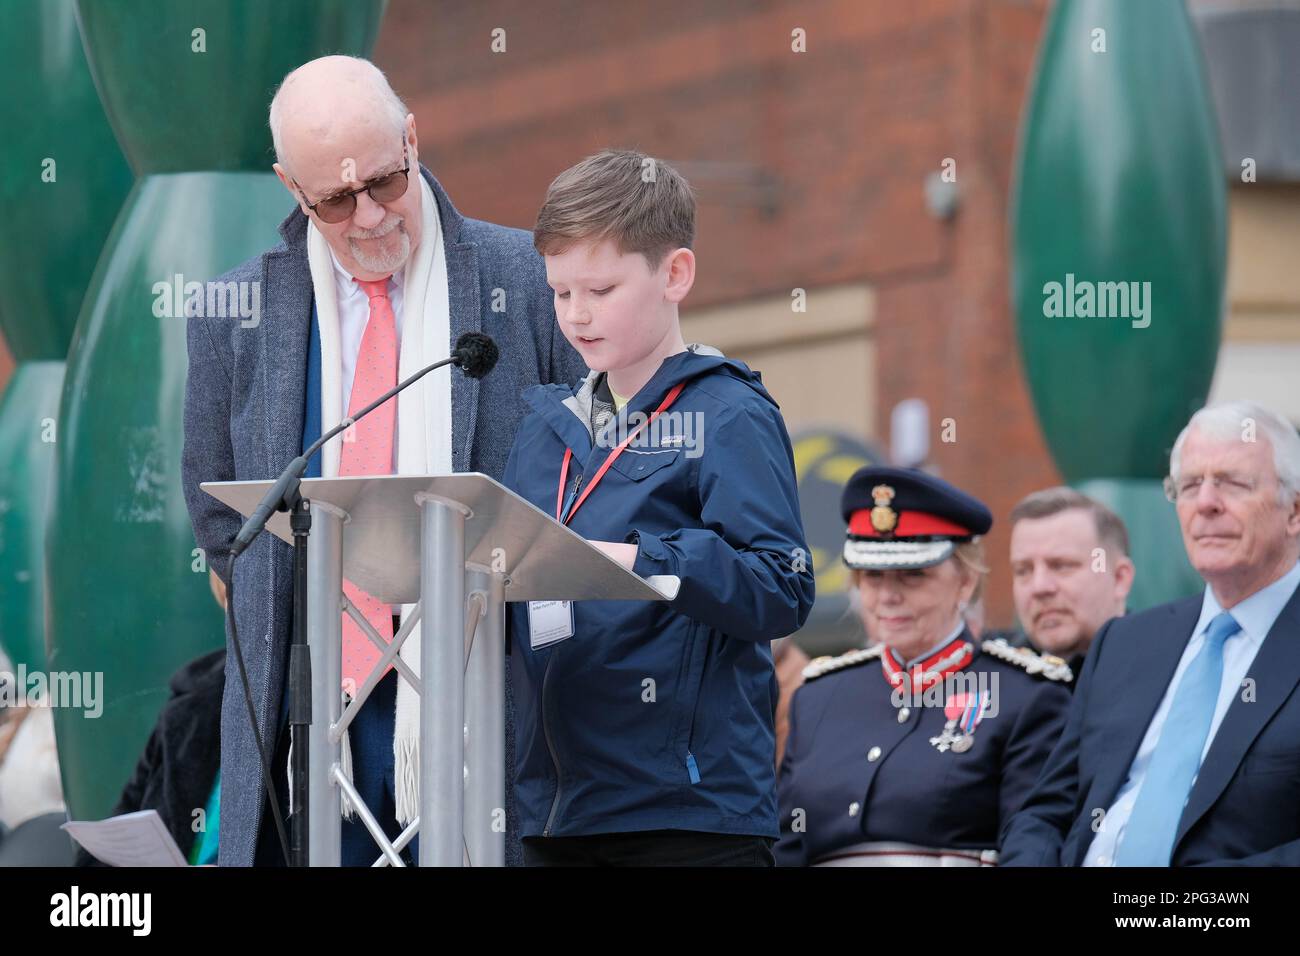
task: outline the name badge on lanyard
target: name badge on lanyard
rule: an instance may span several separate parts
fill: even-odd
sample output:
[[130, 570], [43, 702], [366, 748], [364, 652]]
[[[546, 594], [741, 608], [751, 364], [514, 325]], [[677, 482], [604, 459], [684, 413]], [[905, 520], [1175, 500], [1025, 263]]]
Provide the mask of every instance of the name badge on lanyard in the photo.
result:
[[605, 460], [591, 481], [568, 509], [566, 514], [564, 503], [564, 491], [567, 481], [570, 463], [572, 459], [572, 449], [566, 448], [561, 468], [556, 505], [556, 520], [567, 526], [578, 510], [599, 484], [613, 463], [642, 431], [656, 420], [680, 395], [686, 383], [682, 382], [673, 387], [653, 413], [618, 445]]
[[554, 644], [572, 637], [575, 631], [572, 601], [529, 601], [528, 606], [531, 648], [535, 650]]

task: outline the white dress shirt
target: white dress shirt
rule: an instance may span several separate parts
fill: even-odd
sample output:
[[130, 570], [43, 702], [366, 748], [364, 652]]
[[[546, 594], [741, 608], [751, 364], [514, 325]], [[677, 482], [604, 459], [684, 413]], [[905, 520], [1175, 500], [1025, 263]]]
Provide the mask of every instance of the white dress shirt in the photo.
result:
[[[1121, 841], [1181, 678], [1203, 645], [1210, 623], [1223, 609], [1208, 586], [1204, 593], [1200, 616], [1169, 684], [1129, 769], [1127, 778], [1104, 817], [1083, 861], [1083, 866], [1111, 866]], [[1226, 639], [1223, 646], [1223, 671], [1218, 700], [1201, 757], [1203, 761], [1228, 709], [1240, 693], [1242, 684], [1260, 647], [1283, 609], [1300, 585], [1300, 567], [1299, 563], [1281, 578], [1245, 599], [1229, 610], [1241, 629]], [[1182, 807], [1170, 810], [1181, 814]], [[1286, 634], [1280, 639], [1295, 639]]]

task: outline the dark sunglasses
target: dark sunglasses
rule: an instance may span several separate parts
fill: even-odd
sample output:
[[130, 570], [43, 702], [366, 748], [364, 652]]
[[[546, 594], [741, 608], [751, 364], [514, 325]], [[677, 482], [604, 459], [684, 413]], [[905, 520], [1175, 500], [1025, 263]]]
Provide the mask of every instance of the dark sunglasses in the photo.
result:
[[337, 223], [348, 219], [355, 211], [357, 194], [367, 192], [374, 201], [381, 204], [395, 201], [404, 195], [408, 187], [408, 176], [410, 168], [406, 142], [402, 141], [404, 167], [400, 170], [390, 173], [367, 182], [357, 189], [325, 198], [313, 204], [309, 202], [301, 186], [293, 180], [308, 209], [313, 212], [325, 223]]

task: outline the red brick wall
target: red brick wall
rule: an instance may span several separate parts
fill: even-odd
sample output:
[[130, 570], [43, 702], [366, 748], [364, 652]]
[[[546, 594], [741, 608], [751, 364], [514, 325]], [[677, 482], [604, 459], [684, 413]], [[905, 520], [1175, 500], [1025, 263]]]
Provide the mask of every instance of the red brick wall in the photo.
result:
[[[887, 442], [887, 410], [904, 397], [920, 396], [930, 404], [935, 428], [933, 457], [947, 477], [983, 498], [1002, 520], [1020, 495], [1058, 480], [1044, 448], [1021, 378], [1010, 310], [1007, 217], [1018, 124], [1048, 0], [826, 0], [800, 3], [675, 0], [438, 3], [392, 0], [374, 56], [418, 117], [422, 155], [465, 214], [528, 229], [547, 184], [560, 170], [605, 145], [633, 146], [681, 166], [699, 191], [699, 279], [688, 305], [703, 306], [843, 282], [869, 282], [877, 291], [875, 379]], [[961, 206], [955, 218], [941, 223], [924, 206], [923, 180], [948, 156], [956, 160]], [[991, 536], [990, 623], [1011, 622], [1005, 522]], [[939, 443], [938, 425], [945, 416], [957, 420], [957, 443]], [[791, 53], [791, 30], [806, 29], [808, 53]], [[491, 30], [505, 28], [507, 53], [490, 52]]]

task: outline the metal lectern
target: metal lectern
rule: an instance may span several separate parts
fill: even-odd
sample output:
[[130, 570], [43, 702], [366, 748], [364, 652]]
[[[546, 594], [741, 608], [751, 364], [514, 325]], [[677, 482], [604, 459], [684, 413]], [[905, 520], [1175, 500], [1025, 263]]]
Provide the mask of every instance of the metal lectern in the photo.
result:
[[[672, 600], [681, 582], [673, 576], [643, 578], [631, 573], [563, 525], [484, 474], [468, 473], [442, 476], [391, 476], [302, 480], [300, 490], [313, 518], [307, 556], [307, 631], [310, 648], [312, 710], [309, 740], [308, 833], [311, 866], [339, 866], [341, 845], [340, 789], [383, 851], [375, 865], [401, 865], [399, 851], [420, 832], [420, 866], [504, 865], [505, 761], [504, 757], [505, 602], [528, 600]], [[340, 770], [342, 734], [390, 664], [420, 693], [420, 814], [391, 843]], [[384, 653], [346, 710], [342, 701], [342, 620], [345, 611]], [[385, 603], [418, 605], [388, 645], [342, 594], [344, 577]], [[273, 481], [204, 482], [200, 488], [244, 516], [252, 514]], [[422, 619], [419, 678], [396, 654], [416, 623]], [[292, 544], [288, 513], [275, 513], [266, 528]]]

